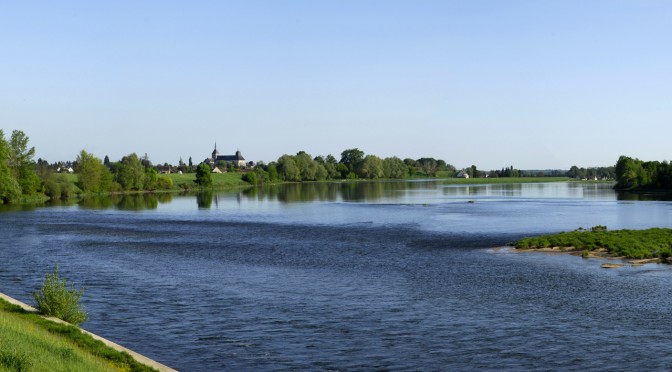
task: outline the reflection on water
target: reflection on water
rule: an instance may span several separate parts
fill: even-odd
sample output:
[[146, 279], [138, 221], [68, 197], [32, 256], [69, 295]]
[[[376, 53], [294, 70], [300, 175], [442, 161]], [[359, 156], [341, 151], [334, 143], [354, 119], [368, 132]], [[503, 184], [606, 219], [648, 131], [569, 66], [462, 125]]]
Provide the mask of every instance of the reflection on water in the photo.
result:
[[170, 203], [173, 199], [173, 194], [169, 193], [143, 193], [141, 194], [113, 195], [99, 196], [89, 196], [80, 200], [78, 204], [83, 209], [108, 209], [113, 208], [121, 210], [129, 210], [134, 211], [149, 210], [158, 208], [159, 203]]
[[213, 200], [213, 194], [212, 190], [207, 190], [197, 194], [196, 197], [198, 208], [206, 209], [211, 207]]
[[[253, 187], [233, 193], [224, 191], [214, 192], [210, 190], [194, 193], [185, 193], [178, 197], [195, 197], [198, 209], [208, 209], [219, 206], [219, 202], [229, 201], [233, 195], [239, 202], [244, 201], [291, 203], [306, 202], [347, 202], [429, 204], [464, 200], [469, 201], [508, 198], [533, 198], [607, 200], [651, 201], [655, 200], [672, 201], [672, 193], [654, 193], [640, 194], [616, 192], [612, 189], [612, 184], [567, 182], [540, 183], [483, 184], [463, 185], [445, 184], [439, 180], [413, 180], [408, 181], [358, 182], [334, 182], [298, 183]], [[171, 203], [176, 195], [171, 193], [119, 195], [87, 197], [77, 202], [82, 209], [108, 209], [131, 210], [138, 211], [158, 208], [159, 204]], [[15, 207], [2, 206], [3, 210], [21, 210], [32, 207]]]

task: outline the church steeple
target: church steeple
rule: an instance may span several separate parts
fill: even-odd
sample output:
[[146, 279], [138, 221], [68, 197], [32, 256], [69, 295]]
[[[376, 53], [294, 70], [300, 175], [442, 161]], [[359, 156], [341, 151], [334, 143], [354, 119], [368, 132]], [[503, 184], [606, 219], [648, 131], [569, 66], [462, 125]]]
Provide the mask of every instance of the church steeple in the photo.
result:
[[218, 156], [219, 156], [219, 151], [218, 153], [216, 143], [215, 141], [215, 145], [212, 155], [213, 160], [216, 161]]

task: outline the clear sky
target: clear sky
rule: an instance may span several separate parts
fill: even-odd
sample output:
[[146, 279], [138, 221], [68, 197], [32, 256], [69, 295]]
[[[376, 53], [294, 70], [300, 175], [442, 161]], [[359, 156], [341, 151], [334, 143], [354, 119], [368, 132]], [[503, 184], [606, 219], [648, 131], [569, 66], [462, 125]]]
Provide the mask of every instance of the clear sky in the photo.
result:
[[222, 155], [240, 150], [247, 160], [267, 162], [303, 150], [314, 156], [332, 154], [338, 158], [343, 150], [356, 147], [368, 154], [406, 158], [435, 157], [461, 168], [474, 164], [481, 170], [497, 169], [511, 165], [522, 170], [613, 165], [621, 153], [644, 160], [672, 160], [672, 1], [638, 0], [478, 1], [369, 0], [167, 1], [61, 1], [7, 1], [0, 3], [0, 125], [7, 138], [13, 129], [24, 130], [40, 157], [50, 161], [73, 160], [81, 149], [115, 161], [130, 153], [147, 154], [154, 163], [204, 160], [212, 151], [215, 141]]

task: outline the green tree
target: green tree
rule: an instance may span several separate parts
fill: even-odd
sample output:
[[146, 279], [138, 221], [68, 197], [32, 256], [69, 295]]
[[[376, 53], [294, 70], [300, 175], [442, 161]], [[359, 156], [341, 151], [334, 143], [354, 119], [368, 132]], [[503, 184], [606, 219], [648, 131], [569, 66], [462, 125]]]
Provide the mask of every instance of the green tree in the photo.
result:
[[383, 160], [383, 172], [385, 178], [400, 179], [408, 177], [408, 168], [402, 160], [397, 157], [390, 157]]
[[212, 187], [212, 182], [211, 171], [210, 166], [204, 163], [202, 163], [197, 166], [195, 183], [199, 185], [202, 188], [208, 188]]
[[40, 181], [36, 171], [36, 164], [33, 159], [35, 152], [35, 147], [28, 147], [29, 138], [21, 130], [13, 130], [10, 141], [10, 154], [9, 165], [21, 189], [21, 192], [25, 195], [34, 195], [40, 188]]
[[5, 139], [3, 130], [0, 128], [0, 202], [4, 203], [8, 203], [20, 197], [21, 193], [21, 188], [15, 177], [9, 167], [10, 151], [9, 143]]
[[142, 190], [145, 182], [145, 168], [135, 152], [130, 155], [123, 157], [121, 161], [117, 164], [115, 178], [124, 190]]
[[378, 157], [374, 155], [367, 155], [364, 159], [361, 166], [360, 173], [362, 177], [370, 179], [375, 179], [384, 177], [383, 164], [383, 160]]
[[78, 170], [79, 178], [78, 187], [83, 191], [96, 193], [109, 191], [112, 183], [112, 176], [109, 170], [100, 159], [96, 158], [93, 154], [89, 154], [85, 150], [81, 150], [80, 154], [77, 157]]
[[340, 163], [345, 164], [350, 172], [357, 174], [359, 176], [361, 176], [359, 172], [364, 159], [364, 152], [356, 148], [352, 148], [354, 149], [350, 149], [344, 150], [341, 154], [341, 158]]
[[436, 173], [438, 169], [438, 163], [436, 159], [432, 158], [420, 158], [422, 159], [418, 159], [416, 163], [422, 170], [426, 175], [432, 177], [436, 176]]
[[145, 171], [144, 190], [156, 190], [158, 183], [158, 173], [156, 169], [154, 168], [146, 168]]
[[301, 175], [300, 170], [297, 165], [293, 157], [289, 155], [282, 155], [278, 160], [278, 173], [282, 180], [286, 181], [295, 182], [301, 181]]
[[279, 176], [277, 168], [275, 164], [276, 163], [273, 163], [269, 164], [266, 170], [268, 174], [269, 180], [271, 182], [276, 182], [279, 180]]

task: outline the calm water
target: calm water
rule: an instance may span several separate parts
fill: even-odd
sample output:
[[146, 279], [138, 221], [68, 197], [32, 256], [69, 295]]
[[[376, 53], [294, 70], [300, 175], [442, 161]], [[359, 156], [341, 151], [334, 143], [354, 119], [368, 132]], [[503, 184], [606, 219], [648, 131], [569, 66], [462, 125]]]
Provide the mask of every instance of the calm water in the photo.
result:
[[579, 369], [583, 370], [672, 369], [672, 354], [667, 352], [672, 341], [672, 269], [665, 264], [602, 270], [597, 260], [535, 253], [519, 254], [493, 249], [522, 236], [601, 225], [616, 228], [672, 227], [672, 202], [615, 194], [608, 186], [561, 183], [466, 186], [445, 185], [439, 182], [297, 185], [236, 193], [219, 193], [194, 196], [153, 196], [90, 200], [74, 206], [61, 206], [0, 213], [0, 291], [32, 304], [31, 293], [57, 262], [63, 275], [86, 289], [83, 302], [91, 317], [83, 327], [180, 370], [362, 370]]

